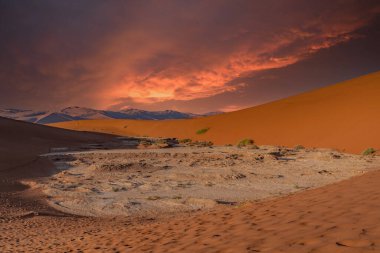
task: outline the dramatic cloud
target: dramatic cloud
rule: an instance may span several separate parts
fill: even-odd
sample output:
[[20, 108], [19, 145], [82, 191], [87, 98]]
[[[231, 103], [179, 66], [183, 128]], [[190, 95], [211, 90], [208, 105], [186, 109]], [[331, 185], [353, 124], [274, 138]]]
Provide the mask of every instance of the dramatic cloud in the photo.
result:
[[[116, 1], [24, 1], [18, 0], [10, 1], [0, 0], [0, 59], [0, 97], [2, 106], [48, 107], [59, 107], [73, 104], [115, 109], [131, 106], [153, 106], [166, 104], [173, 108], [185, 101], [195, 101], [225, 94], [238, 94], [240, 90], [248, 91], [252, 85], [251, 77], [268, 70], [279, 69], [304, 61], [321, 51], [366, 36], [357, 31], [372, 24], [380, 12], [378, 1], [328, 1], [278, 0], [256, 1]], [[228, 110], [243, 107], [237, 104], [229, 104], [224, 101], [218, 108]]]

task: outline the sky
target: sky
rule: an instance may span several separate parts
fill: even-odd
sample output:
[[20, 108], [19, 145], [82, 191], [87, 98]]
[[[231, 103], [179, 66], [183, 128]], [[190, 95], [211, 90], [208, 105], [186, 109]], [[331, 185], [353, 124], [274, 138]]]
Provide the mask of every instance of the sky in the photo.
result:
[[134, 108], [150, 110], [162, 110], [169, 109], [197, 113], [216, 111], [232, 111], [268, 102], [380, 70], [380, 2], [376, 0], [322, 0], [316, 1], [294, 0], [191, 0], [146, 0], [138, 1], [116, 0], [78, 0], [74, 1], [34, 0], [0, 0], [0, 108], [56, 109], [72, 106], [79, 106], [111, 110]]

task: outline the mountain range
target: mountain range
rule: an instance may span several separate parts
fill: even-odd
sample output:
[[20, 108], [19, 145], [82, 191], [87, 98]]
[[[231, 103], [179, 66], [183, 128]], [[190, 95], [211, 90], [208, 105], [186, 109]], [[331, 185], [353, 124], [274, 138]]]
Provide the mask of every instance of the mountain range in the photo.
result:
[[151, 120], [180, 119], [186, 119], [219, 114], [223, 112], [212, 112], [204, 114], [198, 114], [186, 113], [172, 110], [156, 111], [150, 111], [135, 109], [126, 109], [118, 111], [100, 110], [76, 106], [72, 106], [56, 111], [40, 111], [34, 110], [12, 109], [0, 109], [0, 116], [3, 117], [41, 124], [49, 124], [77, 120], [100, 119], [128, 119]]

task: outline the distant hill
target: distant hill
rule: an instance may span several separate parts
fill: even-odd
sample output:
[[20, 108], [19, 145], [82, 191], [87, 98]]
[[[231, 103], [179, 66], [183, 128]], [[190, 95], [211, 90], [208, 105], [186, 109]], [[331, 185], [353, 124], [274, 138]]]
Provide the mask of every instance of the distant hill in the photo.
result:
[[185, 113], [171, 110], [159, 111], [148, 111], [136, 109], [127, 109], [119, 111], [115, 111], [99, 110], [88, 108], [74, 106], [72, 107], [68, 107], [58, 111], [39, 111], [15, 109], [0, 109], [0, 116], [8, 118], [41, 124], [49, 124], [69, 121], [78, 120], [101, 119], [128, 119], [151, 120], [180, 119], [186, 119], [218, 114], [222, 112], [215, 112], [204, 114], [197, 114]]
[[351, 152], [360, 152], [370, 147], [380, 150], [380, 71], [374, 73], [305, 93], [262, 105], [238, 111], [217, 115], [186, 120], [166, 121], [111, 120], [78, 121], [55, 124], [53, 126], [76, 130], [100, 132], [131, 136], [140, 136], [189, 138], [193, 140], [208, 140], [218, 144], [235, 144], [239, 141], [246, 138], [252, 138], [260, 145], [266, 144], [291, 146], [302, 145], [309, 147], [321, 147], [334, 148]]

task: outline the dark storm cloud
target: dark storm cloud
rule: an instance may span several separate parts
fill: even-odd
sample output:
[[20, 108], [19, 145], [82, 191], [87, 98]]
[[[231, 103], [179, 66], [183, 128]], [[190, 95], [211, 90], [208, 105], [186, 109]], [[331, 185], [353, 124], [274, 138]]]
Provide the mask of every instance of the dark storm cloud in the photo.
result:
[[[129, 106], [160, 108], [166, 106], [188, 110], [198, 105], [205, 110], [227, 107], [233, 108], [258, 103], [259, 99], [237, 103], [235, 96], [243, 91], [245, 97], [252, 97], [260, 83], [252, 74], [299, 65], [323, 51], [332, 49], [367, 36], [365, 32], [358, 33], [359, 29], [371, 25], [380, 11], [378, 1], [305, 1], [297, 0], [275, 1], [146, 1], [23, 1], [19, 0], [9, 1], [0, 0], [0, 106], [47, 107], [57, 107], [75, 104], [87, 106], [119, 108]], [[282, 93], [273, 96], [287, 95], [293, 88], [281, 87]], [[260, 89], [271, 86], [263, 81]], [[229, 105], [226, 100], [234, 101]], [[327, 82], [322, 78], [320, 83]]]

